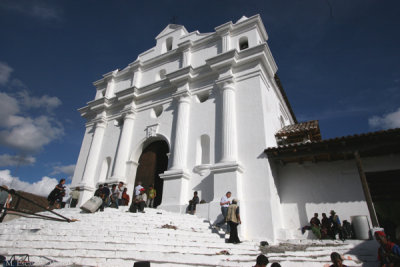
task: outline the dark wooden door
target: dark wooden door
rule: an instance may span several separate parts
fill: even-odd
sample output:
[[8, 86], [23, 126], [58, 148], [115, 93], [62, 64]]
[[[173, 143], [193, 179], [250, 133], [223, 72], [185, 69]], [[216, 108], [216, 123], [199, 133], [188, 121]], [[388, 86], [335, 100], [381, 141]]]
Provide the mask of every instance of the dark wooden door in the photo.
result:
[[169, 150], [167, 143], [164, 141], [155, 141], [150, 144], [143, 150], [142, 154], [139, 159], [139, 165], [137, 171], [135, 182], [135, 186], [140, 181], [142, 181], [142, 185], [148, 190], [149, 186], [153, 184], [156, 191], [156, 197], [154, 202], [154, 206], [160, 205], [162, 200], [163, 180], [159, 176], [159, 174], [164, 172], [167, 168], [168, 164], [168, 159], [167, 154]]

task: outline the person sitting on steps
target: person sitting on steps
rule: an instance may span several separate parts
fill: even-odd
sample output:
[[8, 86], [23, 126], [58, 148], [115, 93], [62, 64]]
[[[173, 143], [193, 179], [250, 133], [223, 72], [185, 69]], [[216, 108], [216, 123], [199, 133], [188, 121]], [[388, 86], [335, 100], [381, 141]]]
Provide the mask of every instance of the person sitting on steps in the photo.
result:
[[138, 209], [140, 211], [138, 212], [145, 213], [144, 209], [146, 201], [147, 201], [147, 196], [145, 192], [145, 188], [143, 188], [139, 190], [140, 194], [136, 196], [133, 200], [131, 205], [129, 209], [129, 211], [135, 213], [136, 213]]
[[189, 201], [188, 212], [190, 214], [194, 215], [196, 210], [196, 206], [199, 202], [198, 192], [196, 190], [192, 199], [192, 200]]

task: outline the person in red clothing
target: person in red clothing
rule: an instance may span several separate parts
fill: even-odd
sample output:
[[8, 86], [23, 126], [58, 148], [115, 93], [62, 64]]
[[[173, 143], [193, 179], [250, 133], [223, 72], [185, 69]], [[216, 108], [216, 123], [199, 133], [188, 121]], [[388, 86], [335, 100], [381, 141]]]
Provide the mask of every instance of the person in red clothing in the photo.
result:
[[399, 267], [400, 265], [400, 247], [396, 244], [388, 240], [385, 233], [382, 231], [376, 231], [374, 234], [375, 238], [380, 245], [378, 249], [378, 259], [380, 263], [379, 267]]
[[128, 206], [130, 200], [130, 196], [127, 193], [127, 188], [125, 187], [122, 194], [122, 198], [123, 202], [122, 200], [123, 204], [121, 205], [125, 206]]

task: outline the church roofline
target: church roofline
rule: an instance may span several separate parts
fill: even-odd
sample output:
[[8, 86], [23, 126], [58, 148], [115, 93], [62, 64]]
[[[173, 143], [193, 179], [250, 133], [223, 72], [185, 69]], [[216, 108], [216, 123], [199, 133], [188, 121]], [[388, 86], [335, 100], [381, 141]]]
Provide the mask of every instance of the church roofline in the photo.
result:
[[362, 157], [371, 157], [380, 155], [399, 154], [400, 152], [400, 128], [391, 129], [345, 136], [305, 143], [290, 144], [267, 148], [264, 151], [268, 158], [285, 164], [295, 162], [300, 163], [308, 161], [315, 162], [325, 161], [344, 160], [354, 158], [354, 152], [358, 151]]
[[[158, 34], [155, 38], [156, 40], [160, 38], [164, 37], [164, 36], [181, 29], [185, 32], [185, 36], [186, 35], [189, 33], [183, 25], [173, 24], [168, 24], [160, 34]], [[172, 29], [172, 31], [168, 31], [168, 29]]]
[[[200, 39], [191, 41], [191, 40], [183, 41], [183, 42], [195, 49], [196, 46], [200, 46], [203, 43], [208, 41], [209, 39], [218, 38], [220, 34], [226, 30], [235, 31], [247, 25], [256, 23], [260, 31], [259, 31], [262, 36], [267, 42], [268, 36], [261, 18], [259, 14], [258, 14], [241, 21], [240, 20], [236, 23], [228, 22], [216, 27], [215, 28], [215, 32], [209, 33], [200, 33], [197, 31], [191, 32], [189, 33], [183, 25], [173, 24], [168, 24], [166, 28], [158, 35], [157, 35], [156, 39], [160, 38], [177, 30], [182, 29], [184, 30], [185, 34], [178, 39], [182, 39], [194, 34], [202, 36]], [[139, 54], [136, 60], [128, 65], [124, 70], [131, 67], [141, 66], [146, 67], [146, 65], [151, 64], [154, 62], [157, 62], [166, 58], [183, 48], [183, 44], [179, 43], [178, 48], [171, 51], [173, 53], [167, 53], [159, 55], [147, 60], [143, 61], [139, 58], [147, 54], [155, 51], [155, 46]], [[104, 82], [104, 78], [98, 80], [92, 83], [96, 86]], [[112, 71], [103, 75], [103, 77], [107, 76], [116, 71]], [[114, 73], [114, 78], [120, 74], [118, 72]], [[173, 29], [173, 31], [167, 31], [168, 28]], [[185, 43], [188, 41], [190, 41], [190, 44]], [[275, 64], [274, 60], [272, 64]], [[272, 56], [269, 57], [271, 60]]]

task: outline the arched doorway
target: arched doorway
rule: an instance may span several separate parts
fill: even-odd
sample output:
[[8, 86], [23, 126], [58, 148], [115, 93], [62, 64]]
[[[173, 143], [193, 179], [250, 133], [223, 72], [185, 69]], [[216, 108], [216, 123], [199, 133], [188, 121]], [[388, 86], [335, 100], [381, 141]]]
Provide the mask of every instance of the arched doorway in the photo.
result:
[[164, 141], [159, 140], [151, 143], [145, 147], [139, 159], [139, 165], [137, 170], [135, 182], [135, 186], [140, 180], [143, 186], [148, 189], [149, 185], [154, 184], [154, 188], [156, 189], [156, 197], [154, 203], [155, 207], [161, 204], [162, 198], [163, 184], [163, 180], [159, 176], [159, 174], [164, 172], [168, 166], [168, 158], [167, 153], [169, 153], [169, 149], [168, 144]]

